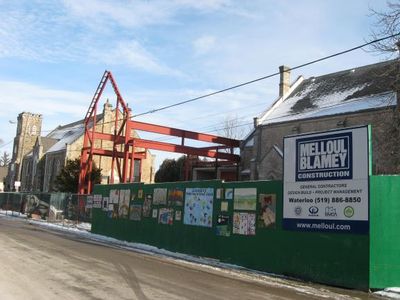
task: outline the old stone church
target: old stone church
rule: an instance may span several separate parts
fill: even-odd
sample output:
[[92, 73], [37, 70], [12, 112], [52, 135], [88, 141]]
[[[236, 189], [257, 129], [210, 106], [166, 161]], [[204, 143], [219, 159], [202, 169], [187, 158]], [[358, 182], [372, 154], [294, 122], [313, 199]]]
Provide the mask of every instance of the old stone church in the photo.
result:
[[[20, 183], [19, 191], [40, 191], [47, 192], [54, 191], [55, 179], [66, 162], [80, 157], [83, 142], [84, 128], [83, 120], [78, 121], [58, 127], [45, 136], [41, 136], [42, 119], [42, 115], [25, 112], [18, 115], [18, 122], [16, 135], [13, 148], [11, 165], [10, 164], [6, 183], [8, 190], [12, 190], [17, 182], [17, 187]], [[112, 105], [107, 101], [104, 105], [102, 113], [97, 116], [96, 131], [104, 133], [114, 133], [115, 110], [113, 110]], [[141, 173], [139, 170], [139, 161], [135, 162], [135, 181], [150, 183], [154, 181], [154, 156], [148, 151], [146, 158], [142, 160], [142, 164]], [[108, 183], [111, 173], [111, 157], [95, 157], [94, 158], [95, 165], [102, 170], [102, 183]], [[108, 141], [102, 141], [100, 146], [104, 149], [112, 149], [112, 142]], [[118, 183], [118, 178], [114, 171], [114, 182]]]

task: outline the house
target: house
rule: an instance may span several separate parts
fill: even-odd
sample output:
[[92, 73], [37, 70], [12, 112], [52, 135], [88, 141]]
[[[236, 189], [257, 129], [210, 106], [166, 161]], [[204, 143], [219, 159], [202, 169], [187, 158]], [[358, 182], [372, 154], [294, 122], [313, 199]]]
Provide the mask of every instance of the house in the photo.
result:
[[[23, 112], [18, 117], [17, 135], [14, 140], [14, 147], [12, 159], [9, 170], [8, 183], [9, 188], [14, 186], [16, 182], [20, 182], [20, 191], [41, 191], [46, 192], [53, 191], [56, 177], [68, 160], [73, 160], [80, 157], [85, 129], [83, 120], [78, 121], [58, 127], [51, 131], [45, 136], [41, 136], [41, 127], [42, 117], [41, 115]], [[115, 111], [107, 100], [103, 108], [103, 112], [97, 115], [96, 122], [96, 131], [104, 133], [114, 133], [115, 119]], [[148, 150], [146, 158], [142, 160], [141, 167], [141, 172], [139, 171], [140, 161], [135, 162], [135, 181], [139, 181], [150, 183], [154, 181], [154, 158]], [[102, 170], [102, 183], [108, 183], [111, 173], [111, 157], [94, 157], [94, 158], [95, 165]], [[112, 149], [113, 145], [112, 141], [101, 141], [101, 145], [95, 145], [104, 149]], [[114, 182], [118, 182], [119, 178], [115, 175]], [[133, 135], [137, 136], [136, 131]]]
[[283, 137], [291, 135], [371, 124], [372, 132], [372, 174], [394, 174], [400, 172], [399, 130], [400, 126], [398, 110], [397, 87], [397, 80], [399, 72], [399, 60], [391, 60], [306, 79], [301, 76], [292, 83], [290, 79], [290, 68], [281, 65], [280, 72], [279, 97], [271, 106], [258, 117], [254, 119], [254, 128], [241, 145], [241, 169], [240, 176], [242, 180], [282, 179], [283, 157]]

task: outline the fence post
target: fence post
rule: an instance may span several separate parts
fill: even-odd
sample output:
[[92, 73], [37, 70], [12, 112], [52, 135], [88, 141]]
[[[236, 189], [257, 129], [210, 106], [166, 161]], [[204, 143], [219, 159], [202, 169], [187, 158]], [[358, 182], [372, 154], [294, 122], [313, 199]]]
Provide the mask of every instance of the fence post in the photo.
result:
[[12, 198], [11, 201], [11, 211], [13, 217], [14, 207], [14, 203], [15, 193], [14, 193]]
[[8, 205], [9, 201], [9, 193], [7, 193], [6, 209], [6, 217], [8, 214], [8, 207], [9, 203]]
[[19, 210], [18, 216], [22, 215], [21, 214], [22, 206], [22, 194], [20, 194]]

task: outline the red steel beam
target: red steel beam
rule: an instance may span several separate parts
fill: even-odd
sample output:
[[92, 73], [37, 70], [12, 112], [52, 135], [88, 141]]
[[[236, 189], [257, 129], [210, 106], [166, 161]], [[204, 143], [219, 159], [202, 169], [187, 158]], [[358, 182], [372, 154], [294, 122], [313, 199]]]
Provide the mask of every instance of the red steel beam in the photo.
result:
[[[93, 149], [93, 154], [95, 155], [99, 155], [103, 156], [112, 157], [114, 152], [111, 150], [97, 149]], [[137, 159], [145, 158], [146, 154], [143, 152], [136, 152], [133, 156], [136, 160]], [[116, 156], [120, 158], [124, 158], [124, 152], [115, 152]], [[132, 154], [130, 152], [129, 154], [129, 159], [133, 158], [132, 157]]]
[[160, 142], [141, 139], [134, 139], [135, 146], [142, 148], [172, 152], [182, 153], [209, 157], [214, 158], [223, 159], [235, 162], [240, 162], [240, 156], [238, 155], [207, 150], [201, 149], [194, 147], [178, 145], [170, 143]]
[[158, 125], [142, 122], [130, 120], [130, 127], [133, 129], [156, 133], [173, 136], [208, 142], [225, 145], [231, 147], [240, 147], [240, 141], [222, 137], [217, 136], [209, 134], [201, 133], [174, 128]]

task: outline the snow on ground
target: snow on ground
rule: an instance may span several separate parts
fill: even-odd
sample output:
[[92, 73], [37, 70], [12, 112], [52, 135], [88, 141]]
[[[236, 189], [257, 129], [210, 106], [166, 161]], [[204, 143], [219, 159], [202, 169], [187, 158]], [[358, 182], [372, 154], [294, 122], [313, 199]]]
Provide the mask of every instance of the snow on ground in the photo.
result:
[[384, 290], [376, 292], [373, 294], [380, 296], [393, 299], [400, 299], [400, 287], [392, 287], [390, 288], [385, 288]]
[[[297, 279], [275, 274], [257, 271], [236, 265], [221, 262], [216, 259], [201, 257], [169, 251], [145, 244], [123, 241], [113, 238], [97, 234], [90, 233], [91, 223], [83, 223], [77, 224], [72, 221], [66, 221], [59, 223], [49, 223], [44, 220], [39, 220], [27, 219], [26, 215], [8, 211], [0, 210], [0, 217], [5, 217], [11, 220], [18, 218], [26, 219], [27, 222], [56, 231], [68, 233], [100, 243], [109, 245], [120, 248], [145, 254], [164, 258], [165, 259], [196, 267], [200, 267], [207, 270], [221, 272], [230, 276], [250, 281], [255, 281], [268, 284], [280, 288], [289, 288], [303, 294], [318, 295], [322, 298], [331, 299], [354, 299], [354, 297], [337, 292], [333, 292], [319, 285], [306, 283]], [[400, 299], [400, 287], [394, 287], [373, 293], [375, 295], [395, 299]]]

